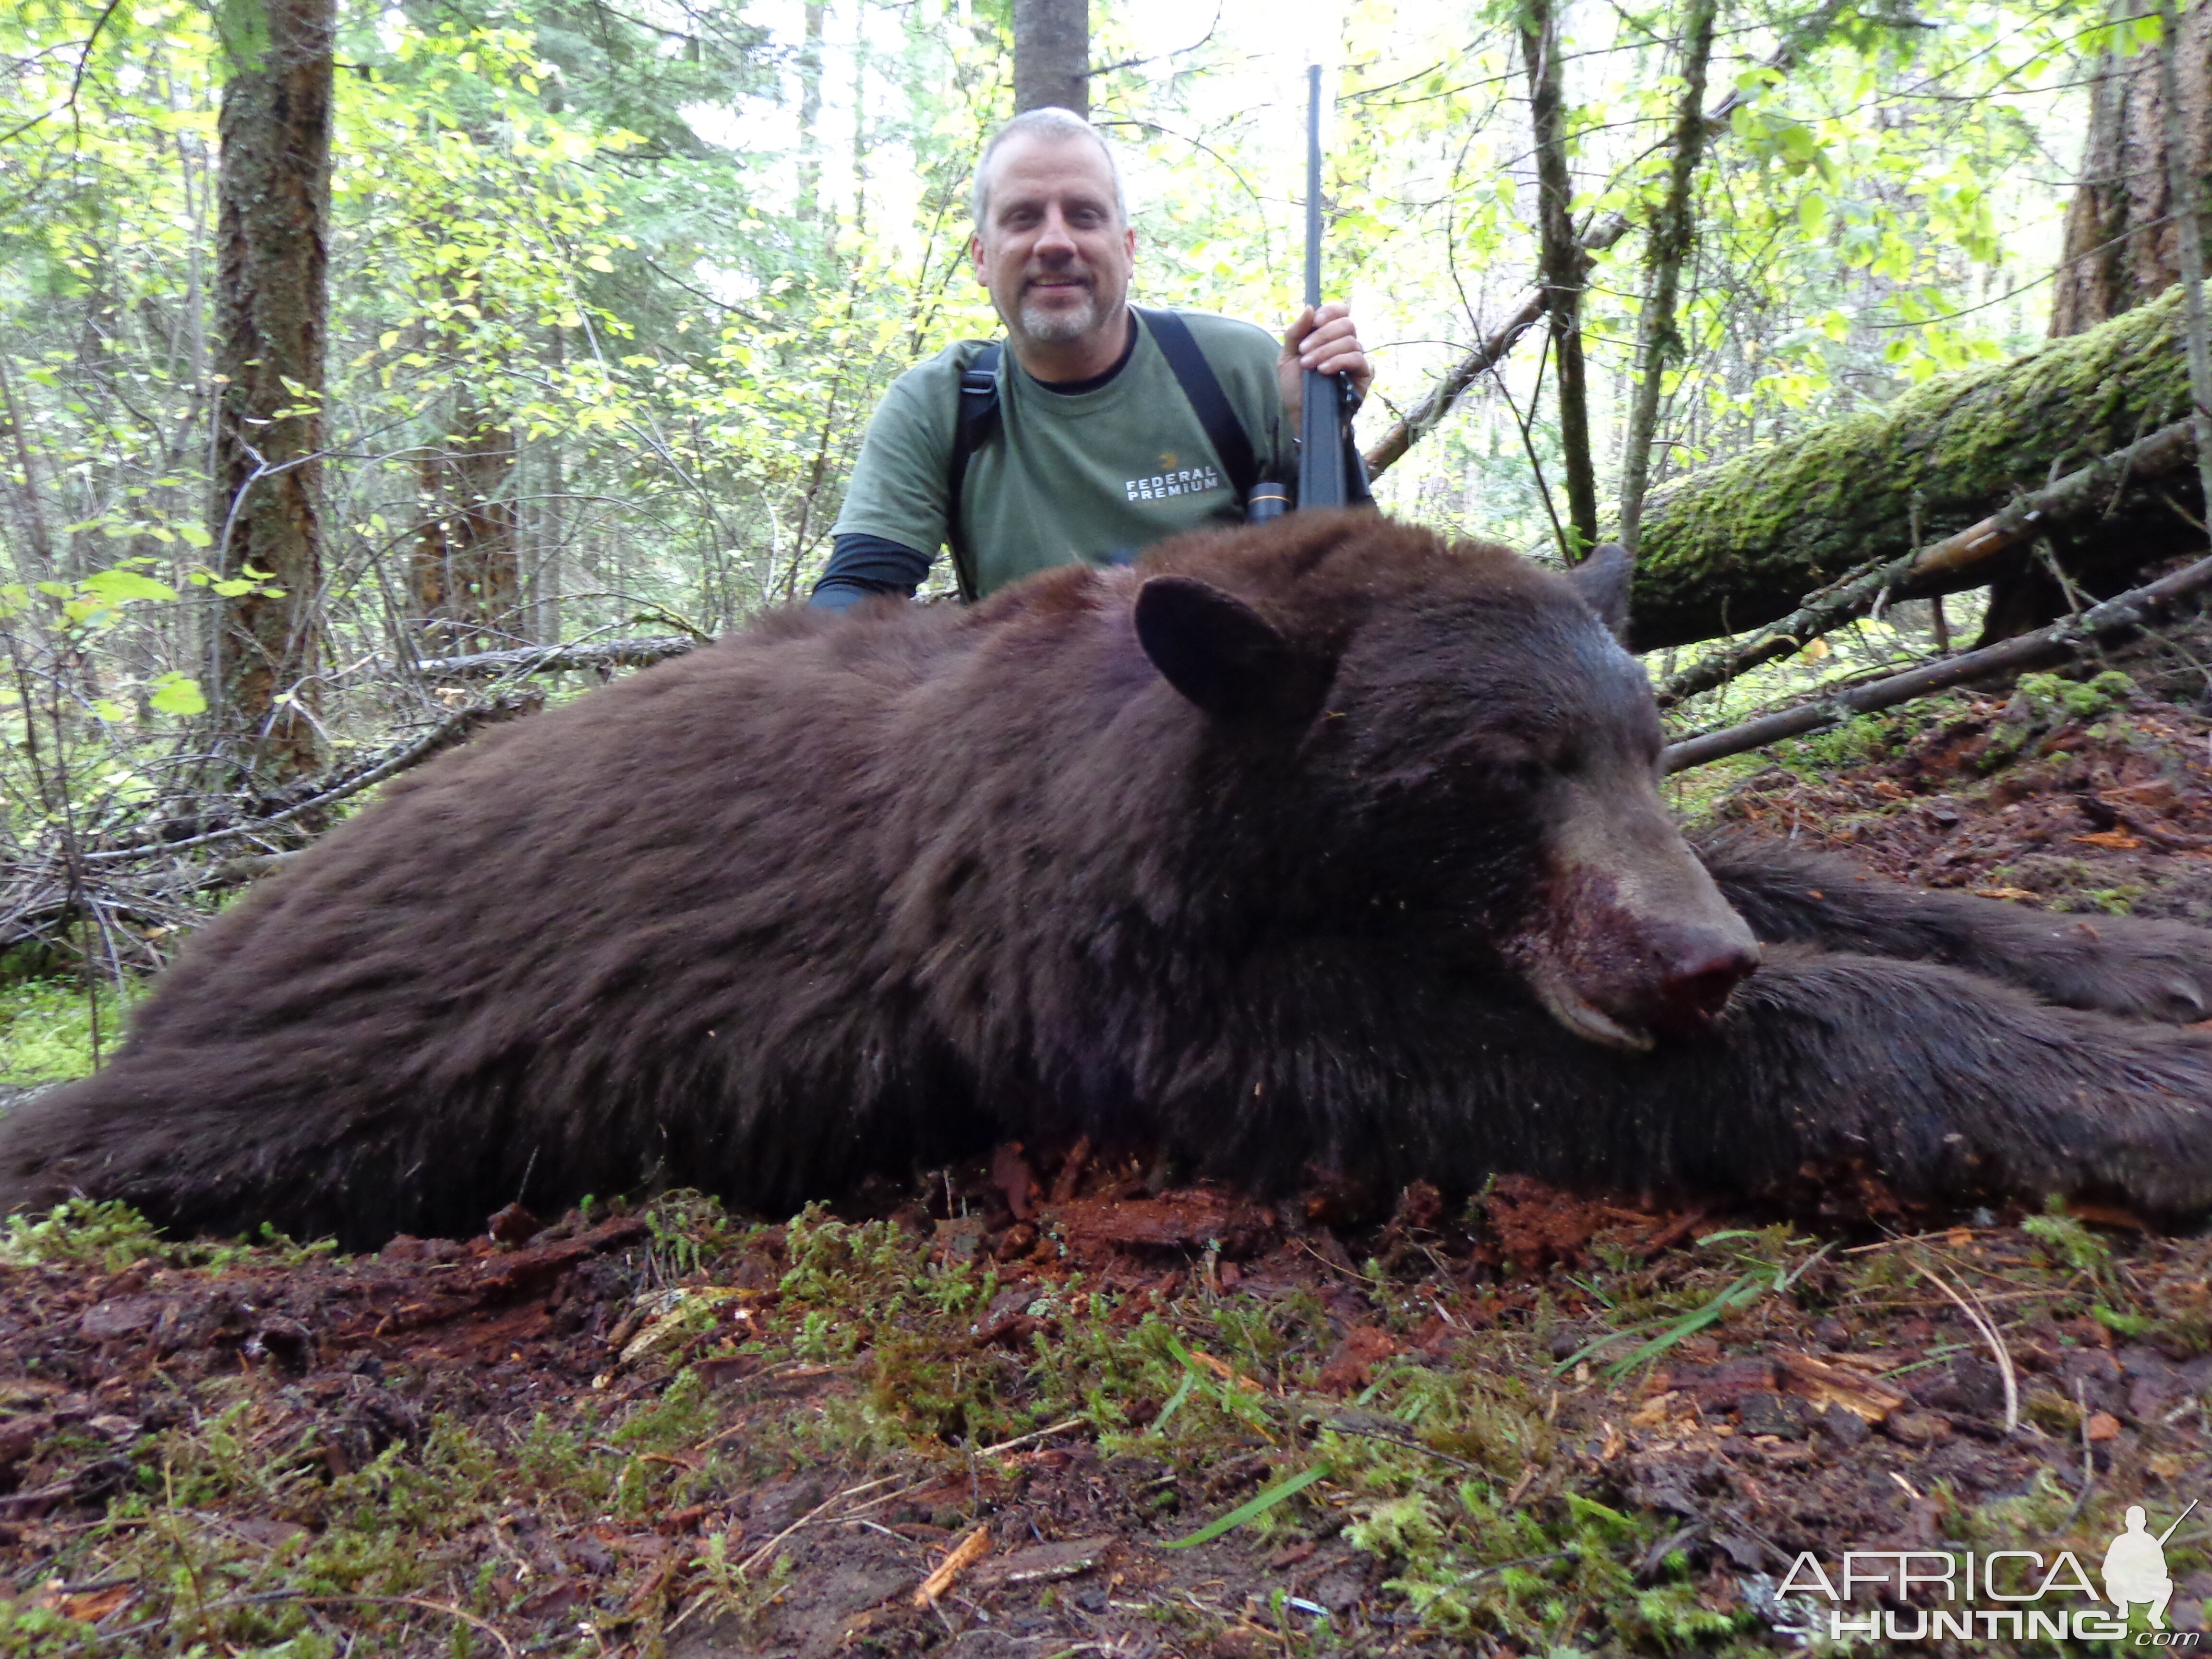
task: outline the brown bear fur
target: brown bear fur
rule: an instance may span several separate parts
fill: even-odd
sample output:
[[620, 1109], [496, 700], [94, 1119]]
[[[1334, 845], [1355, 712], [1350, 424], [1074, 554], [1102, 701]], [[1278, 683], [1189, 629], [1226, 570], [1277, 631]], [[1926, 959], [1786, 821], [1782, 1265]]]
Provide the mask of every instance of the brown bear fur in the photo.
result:
[[1658, 725], [1642, 672], [1595, 616], [1610, 597], [1512, 556], [1356, 514], [1316, 514], [1170, 543], [1134, 569], [1053, 571], [969, 611], [881, 605], [844, 617], [790, 612], [429, 763], [203, 932], [149, 1001], [107, 1069], [0, 1119], [0, 1211], [76, 1192], [129, 1199], [176, 1229], [279, 1228], [368, 1247], [397, 1232], [464, 1232], [514, 1198], [541, 1209], [663, 1178], [771, 1211], [990, 1144], [1088, 1133], [1267, 1188], [1328, 1166], [1387, 1190], [1415, 1176], [1465, 1189], [1499, 1170], [1613, 1189], [1760, 1193], [1816, 1168], [1856, 1164], [1906, 1192], [1962, 1198], [2095, 1191], [2171, 1215], [2212, 1205], [2212, 1039], [2142, 1022], [2199, 1017], [2212, 992], [2207, 935], [2170, 924], [2077, 926], [1993, 903], [1874, 884], [1756, 847], [1716, 850], [1712, 867], [1768, 946], [1755, 974], [1746, 933], [1664, 820], [1656, 790]]

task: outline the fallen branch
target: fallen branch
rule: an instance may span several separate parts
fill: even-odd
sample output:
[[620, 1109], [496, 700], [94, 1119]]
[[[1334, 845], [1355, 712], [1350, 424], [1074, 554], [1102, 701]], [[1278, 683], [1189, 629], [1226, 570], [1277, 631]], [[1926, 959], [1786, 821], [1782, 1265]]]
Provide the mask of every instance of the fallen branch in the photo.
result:
[[1540, 290], [1528, 295], [1512, 315], [1487, 337], [1464, 355], [1410, 413], [1398, 421], [1363, 456], [1370, 481], [1402, 457], [1414, 441], [1435, 428], [1474, 382], [1509, 353], [1521, 336], [1543, 317], [1544, 296]]
[[[483, 726], [533, 712], [543, 705], [543, 693], [534, 687], [520, 687], [473, 700], [404, 744], [336, 775], [314, 793], [278, 810], [189, 836], [162, 838], [158, 818], [127, 842], [77, 854], [52, 835], [26, 855], [0, 864], [0, 949], [50, 944], [88, 915], [101, 919], [103, 927], [129, 921], [150, 939], [167, 931], [195, 927], [205, 916], [188, 903], [193, 896], [245, 884], [279, 867], [298, 849], [248, 852], [203, 862], [184, 856], [201, 848], [240, 840], [272, 839], [284, 825], [347, 799], [463, 742]], [[155, 802], [154, 813], [180, 811], [179, 799]], [[180, 810], [192, 811], [192, 798], [184, 798]], [[158, 953], [143, 965], [159, 966]]]
[[471, 678], [513, 673], [527, 674], [644, 666], [695, 650], [703, 641], [679, 635], [634, 637], [566, 645], [518, 647], [483, 653], [421, 659], [413, 666], [419, 674], [430, 678]]
[[1807, 596], [1796, 611], [1742, 641], [1706, 657], [1663, 682], [1656, 695], [1662, 709], [1727, 682], [1759, 665], [1792, 654], [1814, 638], [1878, 605], [1885, 596], [1908, 599], [1958, 586], [1958, 578], [2060, 523], [2107, 509], [2113, 493], [2130, 477], [2152, 476], [2178, 469], [2193, 456], [2196, 447], [2191, 422], [2177, 422], [2012, 502], [1995, 514], [1894, 560], [1887, 561]]
[[1833, 726], [1860, 714], [1889, 708], [1923, 696], [2002, 673], [2022, 672], [2075, 657], [2098, 641], [2138, 629], [2180, 600], [2212, 586], [2212, 556], [2154, 582], [2130, 591], [2043, 630], [1838, 691], [1748, 722], [1671, 744], [1662, 752], [1662, 770], [1668, 774]]
[[[1410, 413], [1394, 424], [1363, 456], [1370, 480], [1402, 457], [1413, 442], [1437, 427], [1472, 385], [1510, 351], [1521, 336], [1545, 315], [1545, 290], [1531, 292], [1506, 320], [1461, 358]], [[1578, 240], [1584, 256], [1608, 249], [1626, 234], [1629, 221], [1617, 214], [1607, 216]]]
[[533, 690], [502, 692], [459, 708], [411, 740], [346, 772], [313, 794], [276, 812], [204, 834], [179, 840], [143, 841], [82, 854], [85, 865], [104, 865], [161, 856], [264, 832], [314, 811], [335, 805], [461, 743], [481, 727], [537, 711], [543, 704], [543, 694]]

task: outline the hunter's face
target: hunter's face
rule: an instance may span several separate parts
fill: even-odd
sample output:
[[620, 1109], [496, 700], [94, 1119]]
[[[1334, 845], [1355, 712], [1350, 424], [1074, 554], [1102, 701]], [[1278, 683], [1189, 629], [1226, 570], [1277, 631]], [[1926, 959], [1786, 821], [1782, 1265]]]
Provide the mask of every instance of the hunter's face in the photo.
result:
[[1020, 137], [1009, 140], [992, 155], [984, 223], [970, 244], [975, 270], [1011, 332], [1037, 343], [1072, 343], [1111, 331], [1117, 350], [1134, 255], [1134, 232], [1121, 220], [1109, 161], [1099, 146], [1084, 138]]

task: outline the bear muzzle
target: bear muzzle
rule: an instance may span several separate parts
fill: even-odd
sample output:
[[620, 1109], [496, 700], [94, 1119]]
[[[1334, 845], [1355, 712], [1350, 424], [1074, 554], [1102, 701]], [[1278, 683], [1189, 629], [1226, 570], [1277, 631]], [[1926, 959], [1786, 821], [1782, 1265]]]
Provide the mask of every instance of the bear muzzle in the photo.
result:
[[1551, 884], [1553, 904], [1540, 913], [1539, 921], [1510, 942], [1507, 953], [1541, 1004], [1565, 1029], [1589, 1041], [1626, 1050], [1648, 1051], [1660, 1037], [1687, 1036], [1706, 1030], [1723, 1012], [1736, 987], [1759, 966], [1760, 949], [1750, 929], [1705, 878], [1665, 883], [1657, 893], [1624, 884], [1612, 872], [1583, 866], [1564, 872]]
[[1637, 1052], [1650, 1049], [1660, 1036], [1680, 1036], [1705, 1030], [1723, 1012], [1737, 985], [1756, 969], [1761, 958], [1755, 942], [1715, 929], [1677, 929], [1638, 952], [1642, 963], [1610, 964], [1543, 963], [1524, 970], [1540, 1003], [1564, 1027], [1589, 1041]]

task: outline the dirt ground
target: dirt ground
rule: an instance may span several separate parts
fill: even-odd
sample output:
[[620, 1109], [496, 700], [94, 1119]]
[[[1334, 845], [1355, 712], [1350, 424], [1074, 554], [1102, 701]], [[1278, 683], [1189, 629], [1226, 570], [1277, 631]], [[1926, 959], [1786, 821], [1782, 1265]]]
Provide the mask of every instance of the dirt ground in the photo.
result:
[[[1330, 1191], [1269, 1206], [1060, 1150], [1005, 1147], [993, 1159], [775, 1225], [744, 1221], [685, 1194], [540, 1222], [505, 1212], [473, 1241], [401, 1240], [354, 1260], [277, 1239], [249, 1248], [164, 1243], [112, 1210], [14, 1231], [0, 1266], [0, 1651], [12, 1654], [1213, 1655], [1826, 1650], [1830, 1613], [1795, 1564], [1859, 1551], [2071, 1552], [2093, 1579], [2131, 1503], [2160, 1533], [2212, 1488], [2212, 1240], [2157, 1237], [2124, 1212], [1926, 1214], [1869, 1188], [1830, 1194], [1820, 1216], [1656, 1211], [1505, 1177], [1465, 1206], [1413, 1187], [1386, 1224], [1355, 1224]], [[1715, 817], [1843, 848], [1885, 872], [2056, 908], [2212, 918], [2212, 727], [2199, 713], [2106, 683], [2045, 684], [1749, 763]], [[2212, 1516], [2198, 1508], [2166, 1540], [2173, 1631], [2206, 1631]], [[2130, 1642], [2039, 1640], [1995, 1625], [1989, 1638], [1882, 1642], [1899, 1652], [2118, 1651]], [[1863, 1581], [1855, 1615], [1914, 1603]]]

